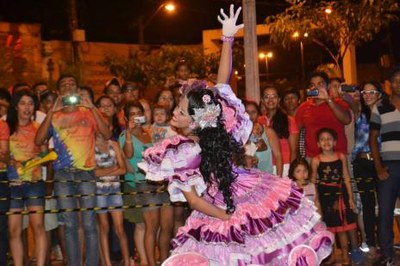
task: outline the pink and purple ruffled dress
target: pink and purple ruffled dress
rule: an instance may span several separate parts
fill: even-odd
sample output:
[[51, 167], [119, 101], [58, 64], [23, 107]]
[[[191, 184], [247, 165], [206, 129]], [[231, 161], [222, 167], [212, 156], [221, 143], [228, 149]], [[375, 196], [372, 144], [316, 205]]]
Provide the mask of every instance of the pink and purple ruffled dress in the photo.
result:
[[[184, 226], [180, 228], [177, 235], [173, 240], [173, 255], [178, 254], [195, 252], [208, 258], [211, 265], [288, 265], [292, 266], [319, 265], [323, 259], [330, 254], [333, 241], [333, 235], [327, 231], [313, 203], [303, 195], [303, 191], [296, 186], [290, 179], [277, 177], [255, 169], [247, 170], [240, 168], [233, 169], [238, 175], [232, 190], [236, 210], [228, 221], [224, 221], [194, 210]], [[169, 180], [168, 190], [172, 201], [186, 201], [182, 191], [190, 191], [192, 187], [207, 201], [221, 208], [226, 209], [222, 193], [214, 186], [206, 186], [200, 172], [199, 167], [201, 161], [199, 145], [192, 140], [181, 136], [175, 136], [159, 143], [144, 152], [144, 161], [140, 163], [140, 167], [147, 172], [146, 179], [156, 181]], [[233, 106], [231, 102], [227, 101], [229, 106]], [[242, 131], [240, 135], [246, 137]], [[247, 126], [247, 122], [242, 124]], [[237, 113], [233, 116], [238, 117]]]

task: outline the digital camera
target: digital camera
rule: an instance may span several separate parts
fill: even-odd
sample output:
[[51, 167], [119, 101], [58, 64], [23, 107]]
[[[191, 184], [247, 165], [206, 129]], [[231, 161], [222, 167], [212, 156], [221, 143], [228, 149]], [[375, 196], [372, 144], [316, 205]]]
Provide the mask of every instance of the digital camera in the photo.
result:
[[62, 102], [63, 106], [71, 106], [80, 104], [80, 96], [78, 95], [67, 95], [69, 96], [65, 96], [62, 98]]
[[146, 122], [146, 117], [144, 116], [137, 116], [139, 117], [134, 117], [134, 123], [139, 124], [145, 124]]
[[314, 97], [319, 95], [319, 90], [317, 89], [308, 89], [306, 93], [308, 97]]

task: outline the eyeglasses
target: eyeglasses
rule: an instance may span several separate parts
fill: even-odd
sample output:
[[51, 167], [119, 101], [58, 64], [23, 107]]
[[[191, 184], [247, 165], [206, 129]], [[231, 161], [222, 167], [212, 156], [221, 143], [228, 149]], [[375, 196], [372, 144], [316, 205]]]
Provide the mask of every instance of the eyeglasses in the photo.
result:
[[364, 96], [367, 95], [373, 95], [380, 94], [380, 92], [376, 90], [370, 90], [366, 91], [368, 90], [364, 90], [359, 93], [362, 93], [360, 94]]

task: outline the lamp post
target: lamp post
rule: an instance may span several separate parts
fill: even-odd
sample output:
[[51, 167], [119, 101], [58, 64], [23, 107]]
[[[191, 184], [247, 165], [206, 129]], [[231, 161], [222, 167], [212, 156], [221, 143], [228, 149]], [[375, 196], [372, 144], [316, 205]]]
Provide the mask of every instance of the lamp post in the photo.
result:
[[144, 31], [145, 29], [159, 12], [163, 9], [167, 12], [171, 13], [175, 11], [176, 9], [176, 5], [172, 2], [165, 2], [158, 6], [158, 7], [149, 18], [145, 21], [144, 22], [144, 17], [142, 14], [139, 18], [138, 30], [139, 32], [139, 44], [145, 44], [144, 35]]
[[[303, 38], [300, 38], [300, 33], [297, 31], [293, 33], [292, 38], [296, 40], [299, 39], [300, 43], [301, 62], [301, 85], [304, 86], [305, 84], [305, 68], [304, 55], [304, 51]], [[308, 37], [308, 33], [307, 32], [303, 34], [303, 37], [306, 38]]]
[[265, 59], [266, 71], [266, 80], [269, 81], [269, 59], [273, 57], [273, 53], [270, 51], [265, 53], [263, 52], [259, 53], [259, 58], [261, 59]]

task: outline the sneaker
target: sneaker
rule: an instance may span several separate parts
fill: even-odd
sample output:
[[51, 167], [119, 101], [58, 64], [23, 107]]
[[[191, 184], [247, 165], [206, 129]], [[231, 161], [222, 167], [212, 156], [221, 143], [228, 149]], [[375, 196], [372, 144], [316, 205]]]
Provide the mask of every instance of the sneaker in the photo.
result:
[[63, 258], [60, 246], [58, 245], [57, 245], [53, 247], [52, 250], [52, 256], [54, 256], [54, 259], [58, 261], [62, 261], [63, 259]]
[[393, 246], [393, 248], [399, 250], [400, 248], [400, 243], [395, 243]]
[[387, 257], [389, 258], [383, 258], [383, 260], [382, 260], [380, 265], [389, 266], [395, 266], [395, 262], [393, 258]]
[[369, 247], [368, 246], [365, 242], [363, 242], [359, 249], [363, 252], [366, 253], [370, 251]]
[[353, 263], [358, 264], [362, 262], [363, 260], [363, 254], [361, 250], [359, 249], [355, 249], [350, 252], [350, 258]]

